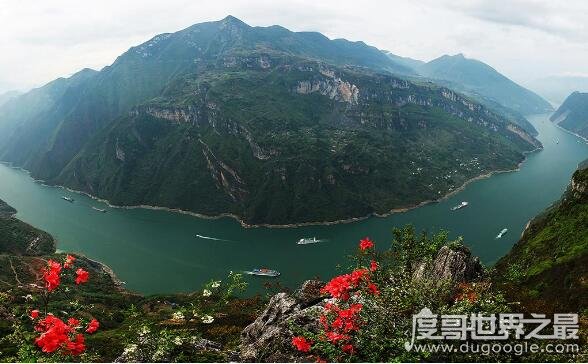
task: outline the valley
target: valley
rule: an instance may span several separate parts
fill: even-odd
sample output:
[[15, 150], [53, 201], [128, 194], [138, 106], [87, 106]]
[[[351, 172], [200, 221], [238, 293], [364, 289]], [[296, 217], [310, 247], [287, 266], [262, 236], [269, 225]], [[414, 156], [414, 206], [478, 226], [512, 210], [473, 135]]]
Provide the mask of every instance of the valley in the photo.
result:
[[[85, 254], [110, 266], [129, 289], [145, 293], [193, 291], [213, 277], [225, 277], [228, 271], [242, 271], [265, 265], [281, 272], [280, 283], [291, 288], [310, 277], [330, 277], [347, 254], [352, 252], [357, 240], [367, 235], [385, 245], [390, 239], [390, 228], [410, 223], [420, 230], [435, 231], [446, 228], [452, 237], [463, 236], [465, 244], [488, 265], [507, 253], [519, 237], [528, 221], [559, 198], [569, 183], [569, 178], [579, 163], [588, 158], [588, 147], [584, 141], [559, 129], [548, 120], [549, 114], [530, 118], [545, 148], [530, 155], [517, 172], [499, 174], [470, 183], [461, 191], [442, 201], [382, 218], [375, 217], [347, 224], [276, 229], [270, 228], [244, 228], [233, 218], [207, 219], [159, 210], [111, 208], [105, 204], [82, 195], [36, 183], [24, 172], [0, 165], [0, 197], [18, 210], [18, 218], [53, 235], [60, 250]], [[327, 241], [302, 247], [295, 243], [301, 238], [314, 236]], [[264, 291], [263, 285], [267, 280], [250, 278], [250, 293]], [[455, 212], [449, 210], [463, 201], [469, 201], [468, 207]], [[494, 238], [505, 226], [510, 231], [500, 240]], [[71, 205], [60, 198], [64, 195], [73, 197], [76, 201]], [[220, 241], [201, 239], [196, 235], [224, 239]], [[107, 210], [104, 214], [91, 209], [92, 205]]]

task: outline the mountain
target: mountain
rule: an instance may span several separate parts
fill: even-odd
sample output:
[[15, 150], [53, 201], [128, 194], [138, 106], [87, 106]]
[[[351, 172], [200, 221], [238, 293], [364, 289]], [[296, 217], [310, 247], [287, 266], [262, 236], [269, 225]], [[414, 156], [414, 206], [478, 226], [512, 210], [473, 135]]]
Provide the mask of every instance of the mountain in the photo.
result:
[[560, 312], [564, 311], [579, 312], [588, 305], [588, 288], [586, 284], [588, 277], [588, 227], [586, 223], [588, 214], [588, 165], [584, 165], [573, 175], [570, 186], [560, 201], [530, 222], [519, 241], [508, 254], [496, 264], [497, 276], [500, 286], [527, 306], [533, 308], [532, 312]]
[[330, 40], [318, 33], [295, 33], [281, 27], [251, 27], [231, 16], [220, 21], [198, 24], [173, 34], [162, 34], [124, 53], [111, 65], [98, 72], [87, 69], [67, 79], [60, 79], [20, 97], [0, 108], [0, 158], [30, 170], [35, 178], [78, 189], [122, 205], [150, 204], [182, 209], [209, 215], [234, 214], [249, 224], [286, 224], [347, 219], [402, 208], [438, 198], [476, 176], [496, 170], [514, 168], [524, 157], [524, 153], [541, 145], [529, 133], [484, 106], [443, 86], [404, 79], [411, 71], [378, 50], [358, 41]]
[[16, 98], [17, 96], [21, 95], [21, 93], [17, 91], [10, 91], [0, 94], [0, 107], [12, 99]]
[[417, 67], [416, 70], [422, 75], [443, 82], [449, 82], [448, 86], [470, 95], [475, 95], [493, 101], [524, 115], [549, 112], [553, 110], [549, 103], [533, 92], [517, 84], [483, 62], [466, 58], [461, 54], [453, 56], [445, 55]]
[[551, 121], [557, 123], [562, 127], [583, 137], [588, 139], [588, 93], [573, 92], [551, 117]]
[[407, 57], [405, 57], [399, 56], [394, 54], [389, 51], [383, 50], [382, 52], [388, 56], [391, 60], [397, 64], [399, 64], [407, 67], [415, 71], [426, 62], [419, 60]]
[[582, 92], [588, 92], [588, 76], [551, 76], [534, 80], [528, 83], [529, 88], [537, 92], [555, 105], [561, 105], [568, 96], [575, 91]]
[[[240, 54], [255, 51], [282, 52], [341, 65], [348, 64], [375, 69], [383, 72], [410, 73], [410, 69], [396, 64], [378, 50], [361, 42], [350, 42], [342, 39], [332, 40], [318, 33], [307, 32], [295, 33], [278, 26], [266, 27], [251, 27], [230, 15], [221, 21], [198, 24], [173, 34], [162, 34], [139, 46], [132, 48], [121, 56], [110, 66], [98, 73], [82, 72], [85, 79], [93, 78], [91, 82], [81, 82], [69, 88], [70, 92], [59, 99], [57, 94], [67, 83], [82, 79], [82, 74], [67, 80], [58, 80], [28, 95], [18, 106], [18, 112], [31, 108], [35, 115], [8, 116], [9, 122], [3, 117], [0, 123], [12, 126], [5, 135], [10, 142], [0, 150], [0, 158], [12, 160], [30, 170], [41, 179], [52, 179], [80, 151], [86, 141], [103, 126], [135, 105], [158, 95], [170, 81], [179, 76], [200, 71], [209, 67], [230, 66]], [[43, 131], [27, 135], [10, 133], [18, 125], [22, 125], [26, 119], [28, 125], [27, 129], [35, 128]], [[35, 150], [28, 150], [23, 154], [22, 145], [36, 145]], [[49, 114], [43, 111], [44, 106], [52, 107]], [[5, 115], [12, 111], [3, 110]]]

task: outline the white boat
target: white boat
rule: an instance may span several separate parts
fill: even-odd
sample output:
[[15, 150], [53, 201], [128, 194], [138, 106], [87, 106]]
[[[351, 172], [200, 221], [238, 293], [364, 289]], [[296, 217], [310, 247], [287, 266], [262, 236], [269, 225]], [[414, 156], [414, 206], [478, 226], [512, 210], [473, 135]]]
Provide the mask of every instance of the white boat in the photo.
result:
[[108, 211], [105, 209], [101, 209], [96, 207], [92, 207], [93, 210], [103, 213], [105, 213]]
[[496, 237], [496, 239], [499, 239], [503, 237], [508, 231], [508, 230], [509, 229], [505, 228], [500, 231], [500, 232]]
[[303, 238], [298, 241], [297, 242], [296, 244], [300, 245], [313, 244], [321, 242], [321, 240], [314, 237], [312, 238]]
[[272, 277], [276, 277], [280, 275], [280, 272], [273, 270], [265, 268], [257, 268], [250, 271], [246, 271], [245, 273], [250, 275], [265, 276]]
[[68, 202], [73, 203], [74, 201], [75, 200], [71, 198], [66, 196], [62, 196], [62, 199]]
[[461, 204], [455, 206], [450, 209], [453, 211], [455, 211], [463, 208], [468, 206], [469, 204], [468, 202], [464, 201], [460, 203]]

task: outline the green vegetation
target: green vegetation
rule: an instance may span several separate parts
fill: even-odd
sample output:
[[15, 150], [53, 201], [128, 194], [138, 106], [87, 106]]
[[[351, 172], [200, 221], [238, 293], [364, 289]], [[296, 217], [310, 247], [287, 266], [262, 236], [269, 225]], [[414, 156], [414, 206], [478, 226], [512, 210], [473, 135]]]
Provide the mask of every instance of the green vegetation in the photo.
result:
[[570, 95], [552, 116], [551, 120], [557, 123], [564, 128], [588, 139], [588, 93], [575, 92]]
[[[411, 206], [426, 200], [436, 200], [474, 177], [496, 170], [511, 169], [524, 158], [523, 152], [534, 148], [532, 137], [523, 139], [509, 129], [515, 127], [483, 107], [446, 89], [431, 85], [416, 85], [395, 77], [375, 74], [352, 68], [343, 69], [280, 54], [273, 56], [259, 54], [239, 59], [240, 64], [185, 77], [170, 84], [162, 96], [142, 105], [95, 136], [54, 181], [78, 189], [100, 196], [120, 205], [146, 204], [173, 207], [210, 215], [229, 213], [239, 216], [248, 224], [283, 224], [339, 220]], [[249, 64], [263, 55], [266, 65]]]
[[[125, 352], [127, 360], [150, 362], [154, 361], [209, 362], [231, 360], [231, 351], [236, 349], [242, 329], [255, 318], [261, 304], [260, 298], [234, 298], [245, 286], [240, 274], [232, 274], [224, 280], [212, 281], [201, 291], [189, 294], [159, 295], [144, 297], [124, 290], [105, 266], [79, 255], [76, 260], [76, 268], [82, 268], [90, 273], [89, 283], [79, 286], [68, 280], [62, 281], [59, 289], [52, 294], [46, 311], [89, 319], [94, 317], [100, 320], [100, 328], [96, 335], [86, 336], [86, 344], [89, 350], [80, 357], [67, 357], [42, 353], [34, 344], [35, 333], [29, 314], [34, 309], [44, 310], [42, 271], [46, 266], [49, 259], [61, 262], [65, 261], [66, 254], [56, 254], [52, 251], [37, 252], [35, 256], [23, 256], [0, 244], [0, 362], [61, 362], [65, 361], [112, 362]], [[28, 245], [27, 234], [30, 227], [21, 222], [22, 233], [15, 235], [13, 244], [23, 250]], [[13, 222], [0, 218], [0, 231]], [[222, 346], [209, 346], [203, 338], [214, 341]]]
[[11, 216], [17, 212], [13, 208], [6, 204], [4, 201], [0, 200], [0, 254], [21, 255], [39, 255], [51, 253], [55, 250], [55, 243], [53, 239], [50, 235], [31, 226]]
[[250, 27], [232, 16], [221, 21], [198, 24], [173, 34], [162, 34], [120, 56], [114, 64], [98, 72], [85, 70], [67, 79], [60, 79], [9, 102], [0, 109], [0, 158], [31, 171], [35, 178], [81, 190], [121, 205], [149, 204], [213, 215], [230, 212], [250, 224], [285, 224], [347, 219], [409, 207], [428, 200], [436, 200], [472, 178], [494, 171], [515, 168], [527, 152], [540, 145], [533, 137], [506, 118], [460, 94], [428, 82], [406, 80], [393, 74], [406, 74], [412, 71], [378, 50], [363, 43], [329, 39], [317, 33], [294, 33], [280, 27]]
[[[0, 362], [110, 362], [117, 360], [135, 362], [220, 362], [239, 361], [241, 331], [260, 315], [267, 301], [260, 297], [248, 298], [235, 298], [245, 285], [240, 275], [232, 273], [225, 280], [212, 280], [200, 291], [188, 294], [157, 295], [145, 297], [124, 291], [105, 267], [84, 257], [78, 256], [75, 264], [91, 273], [88, 284], [77, 286], [70, 280], [63, 280], [59, 289], [51, 294], [48, 311], [87, 319], [98, 318], [101, 324], [98, 332], [86, 338], [87, 351], [79, 357], [64, 357], [57, 354], [44, 354], [34, 344], [35, 333], [29, 315], [33, 309], [43, 309], [43, 281], [39, 274], [49, 259], [64, 262], [65, 254], [50, 253], [36, 256], [9, 255], [7, 251], [0, 249]], [[520, 312], [520, 307], [506, 300], [486, 274], [464, 277], [468, 281], [453, 281], [438, 275], [452, 266], [445, 264], [447, 256], [437, 260], [440, 253], [470, 256], [460, 240], [449, 242], [445, 231], [434, 235], [417, 234], [411, 226], [400, 229], [395, 229], [393, 242], [387, 249], [365, 250], [356, 255], [350, 268], [370, 267], [369, 282], [375, 284], [379, 293], [361, 292], [362, 307], [358, 329], [354, 330], [352, 355], [344, 354], [339, 346], [323, 341], [311, 331], [292, 322], [291, 329], [294, 334], [307, 336], [317, 343], [309, 354], [297, 359], [306, 360], [320, 358], [342, 361], [392, 362], [423, 361], [570, 361], [579, 358], [565, 354], [529, 353], [519, 356], [512, 353], [466, 354], [405, 350], [405, 343], [410, 341], [412, 315], [427, 307], [437, 314], [469, 315], [477, 312], [490, 313]], [[293, 351], [289, 336], [285, 338], [284, 352]], [[466, 258], [466, 264], [479, 264]], [[533, 295], [541, 295], [541, 291], [533, 290]], [[17, 240], [24, 247], [27, 241]], [[415, 267], [422, 273], [415, 276]], [[0, 227], [7, 222], [0, 219]], [[379, 262], [374, 268], [372, 260]]]
[[536, 307], [543, 310], [561, 310], [582, 311], [588, 307], [588, 226], [586, 222], [588, 218], [588, 169], [579, 169], [573, 176], [571, 186], [560, 201], [531, 222], [520, 241], [515, 245], [510, 253], [499, 261], [496, 266], [496, 278], [505, 290], [531, 308]]

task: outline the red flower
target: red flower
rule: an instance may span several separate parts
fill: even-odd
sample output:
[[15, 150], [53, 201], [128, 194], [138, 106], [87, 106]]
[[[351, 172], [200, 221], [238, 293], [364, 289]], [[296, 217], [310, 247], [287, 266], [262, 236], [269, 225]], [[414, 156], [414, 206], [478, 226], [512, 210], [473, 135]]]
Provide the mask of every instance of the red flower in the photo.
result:
[[71, 328], [75, 328], [80, 322], [80, 321], [74, 318], [69, 318], [67, 322], [68, 324]]
[[353, 286], [357, 287], [361, 281], [365, 278], [367, 278], [369, 273], [367, 269], [363, 268], [359, 269], [357, 269], [352, 272], [350, 278], [350, 280]]
[[39, 310], [35, 310], [37, 309], [31, 311], [30, 316], [33, 320], [37, 319], [39, 315]]
[[66, 347], [68, 352], [72, 355], [78, 355], [82, 354], [85, 350], [86, 349], [85, 344], [85, 339], [83, 335], [81, 334], [77, 334], [74, 342], [69, 340], [66, 343]]
[[370, 292], [372, 294], [376, 296], [380, 294], [380, 292], [378, 288], [375, 284], [371, 283], [368, 284], [368, 289]]
[[80, 284], [85, 283], [88, 281], [89, 277], [89, 273], [83, 269], [81, 268], [79, 268], [76, 272], [76, 274], [75, 283], [79, 285]]
[[67, 255], [65, 262], [63, 266], [63, 267], [67, 269], [72, 267], [74, 262], [75, 262], [76, 258], [75, 257], [71, 255]]
[[38, 331], [43, 332], [35, 341], [36, 345], [40, 347], [44, 353], [53, 353], [69, 341], [68, 332], [69, 334], [70, 328], [65, 323], [52, 315], [48, 315], [45, 319], [41, 320], [35, 328]]
[[327, 332], [326, 335], [328, 340], [334, 343], [336, 343], [340, 341], [345, 341], [349, 339], [349, 337], [350, 336], [339, 333], [333, 331], [331, 332]]
[[349, 289], [351, 289], [351, 276], [347, 274], [346, 275], [342, 275], [335, 277], [323, 287], [322, 292], [328, 293], [334, 298], [340, 298], [346, 301], [349, 297]]
[[311, 348], [311, 342], [307, 341], [306, 337], [301, 336], [297, 336], [292, 338], [292, 345], [296, 347], [296, 349], [302, 352], [309, 352]]
[[366, 250], [374, 247], [374, 243], [367, 237], [361, 240], [359, 246], [360, 250], [364, 251]]
[[377, 262], [373, 260], [370, 263], [370, 271], [373, 272], [377, 270], [379, 266]]
[[43, 273], [43, 278], [45, 281], [47, 290], [50, 292], [54, 290], [59, 286], [60, 282], [60, 275], [62, 267], [61, 264], [52, 260], [48, 260], [48, 265], [45, 269]]
[[87, 333], [91, 334], [97, 331], [100, 325], [98, 321], [96, 319], [92, 319], [88, 325], [88, 326], [86, 330]]
[[352, 344], [347, 344], [342, 346], [342, 351], [351, 355], [355, 352], [355, 349]]

